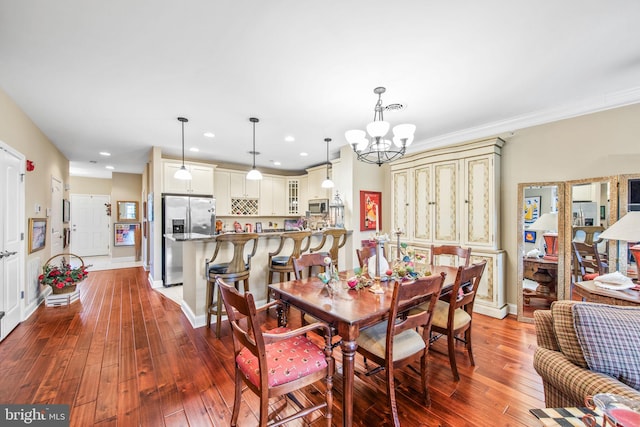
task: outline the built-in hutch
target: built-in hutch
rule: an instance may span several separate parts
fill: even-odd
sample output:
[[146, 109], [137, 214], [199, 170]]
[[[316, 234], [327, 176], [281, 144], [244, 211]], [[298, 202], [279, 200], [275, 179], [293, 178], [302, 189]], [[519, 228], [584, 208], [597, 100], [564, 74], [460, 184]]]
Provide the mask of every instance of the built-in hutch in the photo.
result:
[[[476, 298], [475, 311], [502, 319], [507, 313], [504, 277], [504, 251], [500, 249], [499, 223], [500, 205], [500, 163], [503, 140], [496, 138], [461, 145], [425, 151], [405, 157], [391, 164], [392, 189], [392, 228], [402, 232], [401, 239], [429, 259], [431, 245], [459, 245], [472, 248], [472, 263], [487, 259], [487, 266]], [[393, 241], [390, 248], [393, 254], [398, 249]]]

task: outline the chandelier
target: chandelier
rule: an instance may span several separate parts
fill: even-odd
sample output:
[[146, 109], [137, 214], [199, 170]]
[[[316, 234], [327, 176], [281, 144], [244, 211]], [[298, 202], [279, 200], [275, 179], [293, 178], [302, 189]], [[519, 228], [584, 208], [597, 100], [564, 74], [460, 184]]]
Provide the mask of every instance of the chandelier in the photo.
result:
[[[383, 111], [388, 108], [383, 106], [381, 96], [386, 90], [384, 87], [378, 87], [374, 89], [374, 93], [378, 95], [378, 100], [374, 109], [374, 120], [366, 126], [366, 132], [362, 130], [350, 130], [344, 133], [348, 142], [352, 147], [357, 156], [357, 160], [367, 163], [381, 165], [392, 161], [401, 157], [405, 154], [407, 147], [413, 142], [416, 126], [412, 124], [404, 124], [396, 125], [393, 129], [393, 136], [392, 141], [384, 138], [389, 130], [390, 126], [389, 122], [384, 121]], [[367, 132], [371, 139], [366, 138]]]

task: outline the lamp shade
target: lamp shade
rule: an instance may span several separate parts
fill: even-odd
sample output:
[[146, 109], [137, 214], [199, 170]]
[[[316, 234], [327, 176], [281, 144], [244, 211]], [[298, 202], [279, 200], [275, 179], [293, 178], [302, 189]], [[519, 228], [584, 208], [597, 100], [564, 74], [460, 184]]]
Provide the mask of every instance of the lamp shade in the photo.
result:
[[617, 240], [631, 242], [640, 242], [640, 212], [635, 211], [633, 212], [629, 212], [615, 223], [610, 226], [598, 236], [602, 239]]
[[370, 123], [366, 127], [367, 131], [371, 137], [383, 137], [389, 131], [390, 123], [382, 120], [378, 120]]
[[530, 230], [544, 231], [548, 231], [557, 232], [558, 228], [558, 216], [557, 212], [543, 214], [532, 224], [527, 228]]

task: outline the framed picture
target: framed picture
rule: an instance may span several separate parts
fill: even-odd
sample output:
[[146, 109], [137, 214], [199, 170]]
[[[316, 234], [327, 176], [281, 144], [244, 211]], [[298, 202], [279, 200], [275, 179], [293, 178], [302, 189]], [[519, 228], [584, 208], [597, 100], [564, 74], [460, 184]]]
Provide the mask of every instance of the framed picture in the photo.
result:
[[44, 249], [46, 244], [47, 228], [47, 218], [29, 218], [28, 233], [29, 231], [29, 253], [31, 253]]
[[117, 217], [118, 221], [138, 220], [138, 201], [117, 201]]
[[149, 222], [153, 222], [154, 220], [153, 200], [153, 193], [149, 193], [147, 197], [147, 217]]
[[262, 227], [262, 223], [260, 222], [256, 222], [255, 227], [255, 232], [258, 233], [262, 233], [263, 231]]
[[600, 219], [602, 220], [606, 219], [606, 208], [603, 204], [601, 207], [600, 205]]
[[140, 228], [140, 223], [114, 223], [114, 246], [134, 246], [136, 239], [135, 237]]
[[374, 230], [378, 231], [382, 228], [381, 207], [381, 192], [365, 191], [360, 191], [360, 231]]
[[533, 196], [531, 197], [525, 197], [524, 210], [524, 220], [525, 224], [531, 224], [539, 218], [540, 214], [540, 210], [541, 196]]
[[537, 235], [536, 231], [526, 230], [524, 232], [524, 241], [527, 243], [536, 243], [536, 239]]
[[70, 201], [65, 199], [63, 201], [63, 223], [69, 223], [70, 221]]

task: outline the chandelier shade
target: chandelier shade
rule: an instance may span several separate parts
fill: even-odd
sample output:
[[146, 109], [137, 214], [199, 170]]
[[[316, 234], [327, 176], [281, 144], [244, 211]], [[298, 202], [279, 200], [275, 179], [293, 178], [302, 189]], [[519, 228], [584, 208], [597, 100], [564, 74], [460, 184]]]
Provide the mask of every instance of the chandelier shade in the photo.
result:
[[249, 119], [253, 126], [253, 148], [251, 152], [253, 157], [252, 169], [246, 174], [246, 179], [251, 180], [261, 180], [263, 177], [260, 171], [256, 169], [255, 162], [256, 151], [255, 146], [255, 124], [259, 122], [259, 118], [253, 118], [253, 117]]
[[184, 123], [188, 122], [188, 119], [183, 117], [178, 117], [177, 120], [181, 122], [182, 132], [182, 164], [181, 168], [176, 171], [173, 178], [180, 180], [191, 180], [192, 176], [190, 172], [186, 169], [184, 161]]
[[[378, 95], [378, 100], [374, 109], [374, 120], [366, 126], [366, 132], [362, 130], [349, 130], [345, 132], [345, 137], [357, 156], [357, 160], [367, 163], [381, 165], [392, 161], [401, 157], [405, 154], [407, 147], [413, 142], [416, 126], [412, 124], [404, 124], [396, 125], [393, 129], [393, 136], [392, 140], [384, 139], [390, 128], [390, 123], [384, 120], [383, 113], [385, 109], [382, 104], [381, 95], [387, 90], [383, 87], [378, 87], [374, 89], [374, 93]], [[368, 134], [371, 139], [367, 138]]]

